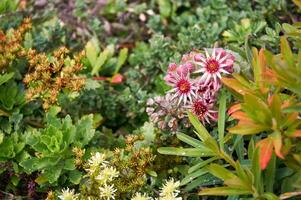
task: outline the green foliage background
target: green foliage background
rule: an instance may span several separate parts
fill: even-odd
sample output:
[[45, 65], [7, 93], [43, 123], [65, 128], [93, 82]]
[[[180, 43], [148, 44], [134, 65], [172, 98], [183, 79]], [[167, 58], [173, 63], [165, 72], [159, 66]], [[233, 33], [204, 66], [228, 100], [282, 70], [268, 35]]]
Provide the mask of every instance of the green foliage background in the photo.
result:
[[[118, 0], [96, 1], [84, 1], [80, 0], [68, 1], [53, 0], [48, 2], [28, 0], [23, 7], [20, 1], [0, 1], [0, 28], [5, 31], [19, 26], [24, 17], [31, 17], [34, 27], [25, 34], [23, 45], [25, 49], [33, 48], [40, 52], [49, 53], [61, 46], [66, 46], [74, 53], [82, 49], [86, 49], [86, 56], [82, 61], [84, 67], [80, 74], [87, 78], [85, 87], [79, 92], [62, 91], [58, 99], [59, 104], [47, 111], [43, 110], [41, 100], [29, 101], [25, 99], [26, 89], [22, 81], [28, 66], [26, 59], [14, 59], [0, 74], [0, 162], [1, 198], [7, 198], [11, 194], [15, 197], [24, 197], [34, 199], [38, 196], [46, 197], [48, 191], [59, 191], [66, 186], [79, 189], [84, 170], [75, 166], [73, 162], [76, 156], [72, 152], [73, 147], [85, 149], [84, 162], [90, 157], [91, 153], [96, 151], [111, 152], [116, 148], [126, 148], [126, 135], [143, 135], [152, 139], [142, 141], [149, 146], [156, 157], [150, 173], [145, 175], [147, 183], [144, 187], [136, 189], [154, 194], [165, 178], [170, 176], [180, 179], [187, 177], [181, 182], [188, 183], [187, 175], [193, 164], [198, 165], [197, 161], [191, 158], [169, 157], [157, 153], [157, 148], [164, 146], [178, 146], [182, 139], [154, 128], [152, 123], [148, 123], [148, 117], [145, 111], [147, 98], [164, 94], [168, 88], [163, 81], [163, 77], [169, 63], [179, 61], [182, 55], [192, 50], [220, 46], [235, 51], [247, 66], [241, 67], [249, 70], [251, 61], [251, 47], [265, 48], [274, 53], [280, 53], [280, 35], [292, 31], [292, 27], [280, 25], [284, 23], [291, 24], [300, 20], [300, 8], [290, 1], [280, 0], [188, 0], [172, 0], [128, 1]], [[208, 174], [206, 179], [194, 181], [183, 189], [183, 197], [190, 199], [202, 199], [195, 195], [198, 185], [207, 186], [218, 185], [222, 181]], [[237, 158], [242, 162], [246, 144], [241, 136], [235, 136], [232, 143]], [[224, 92], [227, 105], [233, 104], [233, 98], [229, 92]], [[218, 138], [218, 126], [206, 127], [213, 133], [213, 137]], [[113, 79], [116, 74], [122, 74], [122, 82], [114, 83]], [[30, 193], [28, 184], [34, 182], [34, 193]], [[130, 198], [132, 194], [128, 193], [121, 198]], [[194, 179], [198, 174], [191, 175]], [[184, 130], [192, 133], [191, 129]], [[234, 123], [230, 120], [229, 125]]]

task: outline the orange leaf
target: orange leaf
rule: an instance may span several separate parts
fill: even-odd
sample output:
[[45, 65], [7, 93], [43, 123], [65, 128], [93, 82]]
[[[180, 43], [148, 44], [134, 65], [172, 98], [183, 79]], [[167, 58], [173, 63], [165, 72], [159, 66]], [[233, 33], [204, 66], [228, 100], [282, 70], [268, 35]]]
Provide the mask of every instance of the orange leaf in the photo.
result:
[[246, 121], [250, 121], [251, 120], [247, 115], [246, 113], [241, 111], [236, 111], [238, 112], [232, 113], [231, 117], [238, 120]]
[[230, 107], [227, 112], [228, 114], [229, 115], [230, 115], [235, 112], [239, 110], [241, 110], [241, 104], [239, 103], [237, 104], [236, 104]]
[[271, 158], [273, 151], [273, 142], [269, 139], [271, 138], [266, 138], [258, 142], [256, 146], [259, 148], [260, 148], [260, 152], [259, 159], [261, 169], [264, 170], [267, 166]]
[[289, 137], [293, 137], [293, 138], [297, 137], [301, 137], [301, 130], [297, 130], [293, 133], [288, 135]]
[[238, 93], [242, 95], [246, 94], [249, 90], [248, 88], [247, 88], [237, 80], [236, 79], [223, 77], [222, 80], [223, 84], [224, 84], [231, 89], [232, 89]]
[[244, 135], [255, 134], [259, 133], [268, 129], [268, 128], [260, 124], [256, 124], [256, 123], [250, 120], [248, 121], [244, 120], [246, 121], [239, 121], [239, 123], [235, 126], [227, 129], [231, 133]]

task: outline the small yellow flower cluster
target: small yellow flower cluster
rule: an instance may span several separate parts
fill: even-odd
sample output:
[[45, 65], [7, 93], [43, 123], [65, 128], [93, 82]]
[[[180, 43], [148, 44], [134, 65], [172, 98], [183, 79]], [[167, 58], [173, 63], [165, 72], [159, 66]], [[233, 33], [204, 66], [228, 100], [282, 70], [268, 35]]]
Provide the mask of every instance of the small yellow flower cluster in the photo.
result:
[[[178, 189], [180, 185], [180, 182], [178, 181], [175, 182], [174, 179], [169, 179], [171, 180], [166, 181], [161, 190], [160, 191], [160, 197], [158, 198], [154, 198], [154, 199], [155, 200], [182, 200], [182, 198], [180, 197], [178, 197], [180, 191]], [[153, 199], [145, 194], [137, 193], [135, 195], [131, 200], [153, 200]]]
[[178, 189], [180, 185], [180, 182], [178, 181], [175, 182], [173, 178], [169, 179], [171, 180], [166, 181], [162, 188], [160, 192], [160, 196], [159, 200], [182, 200], [182, 198], [181, 197], [177, 197], [180, 191]]
[[71, 191], [68, 187], [67, 189], [63, 189], [61, 195], [60, 195], [57, 197], [61, 200], [78, 200], [78, 198], [79, 194], [75, 194], [74, 189], [71, 189]]
[[153, 199], [145, 194], [137, 193], [136, 193], [134, 197], [133, 196], [131, 200], [151, 200]]
[[89, 184], [87, 184], [91, 186], [91, 189], [96, 187], [95, 186], [99, 187], [98, 188], [98, 192], [95, 193], [98, 194], [99, 199], [109, 200], [111, 199], [115, 199], [115, 192], [117, 191], [112, 182], [114, 179], [118, 177], [119, 173], [116, 169], [115, 167], [110, 166], [108, 161], [106, 159], [106, 154], [102, 154], [98, 152], [97, 151], [88, 161], [88, 165], [86, 169], [87, 172], [89, 177], [90, 177]]

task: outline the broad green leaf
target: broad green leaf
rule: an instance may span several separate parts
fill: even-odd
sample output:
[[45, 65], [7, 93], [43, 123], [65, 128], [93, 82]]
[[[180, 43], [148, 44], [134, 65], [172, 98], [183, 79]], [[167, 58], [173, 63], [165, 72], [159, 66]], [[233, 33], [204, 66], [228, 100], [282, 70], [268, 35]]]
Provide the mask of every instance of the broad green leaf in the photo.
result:
[[128, 49], [126, 48], [124, 48], [120, 50], [117, 63], [114, 73], [114, 74], [118, 73], [120, 69], [125, 62], [128, 56]]
[[166, 18], [168, 18], [171, 14], [171, 4], [169, 0], [157, 0], [157, 4], [158, 2], [161, 17]]
[[158, 152], [162, 154], [169, 155], [185, 156], [192, 157], [203, 157], [214, 156], [215, 154], [213, 152], [209, 151], [203, 151], [202, 149], [194, 148], [185, 148], [167, 147], [160, 147], [159, 149], [158, 147]]
[[30, 173], [37, 170], [41, 170], [45, 168], [51, 167], [57, 165], [57, 164], [61, 158], [60, 156], [56, 156], [58, 157], [54, 157], [36, 158], [35, 157], [25, 160], [19, 164], [25, 169], [25, 171]]
[[41, 185], [42, 184], [46, 183], [48, 180], [46, 176], [42, 174], [40, 174], [35, 180], [35, 182]]
[[93, 67], [92, 70], [91, 74], [94, 75], [98, 75], [99, 71], [103, 65], [104, 65], [107, 60], [110, 53], [110, 50], [106, 48], [103, 52], [101, 52], [99, 56], [97, 58], [92, 66]]
[[261, 58], [262, 59], [259, 54], [257, 49], [255, 48], [252, 49], [253, 55], [253, 57], [252, 64], [254, 76], [254, 80], [257, 86], [259, 86], [259, 82], [260, 83], [262, 78], [261, 76], [263, 69], [262, 62]]
[[4, 135], [2, 131], [0, 133], [0, 146], [2, 144], [4, 137]]
[[[271, 96], [270, 108], [273, 115], [273, 118], [275, 118], [277, 122], [278, 123], [281, 121], [281, 114], [282, 116], [281, 109], [281, 100], [279, 95], [277, 94], [275, 94]], [[277, 125], [279, 126], [278, 124]]]
[[93, 115], [86, 115], [88, 116], [83, 116], [78, 122], [76, 126], [75, 140], [74, 140], [76, 145], [79, 147], [83, 147], [83, 146], [87, 145], [94, 135], [95, 134], [95, 130], [93, 127]]
[[82, 172], [81, 172], [77, 170], [73, 170], [68, 173], [69, 177], [68, 175], [70, 182], [72, 182], [73, 184], [77, 184], [76, 185], [80, 183], [82, 176]]
[[148, 169], [146, 170], [147, 174], [151, 175], [149, 176], [157, 177], [157, 173], [154, 171], [150, 169]]
[[14, 175], [13, 175], [10, 179], [13, 185], [16, 186], [19, 184], [20, 178], [18, 176]]
[[145, 122], [143, 126], [141, 128], [142, 133], [144, 137], [144, 140], [148, 142], [149, 143], [154, 142], [155, 138], [156, 137], [154, 124], [150, 122]]
[[218, 121], [218, 131], [219, 145], [222, 150], [224, 149], [224, 137], [225, 121], [226, 105], [226, 98], [225, 94], [222, 94], [222, 96], [219, 102], [220, 106], [219, 104]]
[[86, 45], [85, 49], [86, 51], [86, 55], [92, 67], [94, 67], [97, 59], [98, 52], [96, 46], [96, 44], [91, 41], [89, 41]]
[[47, 168], [43, 174], [44, 174], [50, 184], [51, 184], [57, 181], [61, 174], [62, 170], [61, 166], [57, 166], [55, 167]]
[[75, 164], [75, 160], [73, 158], [65, 160], [63, 169], [70, 170], [75, 170], [76, 168]]
[[289, 66], [289, 67], [294, 68], [295, 63], [294, 63], [295, 61], [294, 56], [292, 52], [288, 42], [286, 38], [287, 37], [282, 36], [280, 40], [281, 42], [281, 46], [280, 44], [281, 50], [281, 54]]
[[202, 195], [206, 195], [221, 196], [238, 195], [243, 195], [252, 194], [252, 191], [241, 188], [223, 187], [216, 187], [214, 188], [209, 188], [203, 189], [197, 194]]
[[245, 103], [242, 104], [242, 109], [246, 112], [248, 116], [252, 118], [252, 120], [266, 126], [270, 126], [272, 122], [272, 116], [271, 111], [270, 111], [268, 106], [263, 100], [256, 96], [251, 94], [246, 94], [245, 96], [244, 94], [244, 99]]
[[9, 80], [14, 76], [14, 72], [9, 72], [11, 73], [7, 73], [0, 75], [0, 85], [1, 85]]

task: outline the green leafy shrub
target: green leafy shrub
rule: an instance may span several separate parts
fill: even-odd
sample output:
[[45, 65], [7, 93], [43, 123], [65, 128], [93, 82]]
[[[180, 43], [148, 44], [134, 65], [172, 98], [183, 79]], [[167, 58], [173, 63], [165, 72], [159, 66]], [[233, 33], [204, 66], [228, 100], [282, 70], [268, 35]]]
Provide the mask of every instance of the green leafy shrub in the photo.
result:
[[[26, 138], [26, 144], [30, 147], [27, 152], [27, 156], [20, 164], [26, 173], [31, 173], [39, 170], [41, 173], [36, 180], [37, 183], [42, 184], [48, 183], [55, 184], [60, 180], [61, 183], [70, 182], [77, 185], [81, 179], [81, 172], [77, 169], [75, 161], [75, 156], [73, 152], [73, 148], [85, 148], [89, 143], [95, 134], [95, 130], [93, 127], [93, 115], [83, 117], [75, 124], [72, 123], [70, 116], [66, 116], [63, 120], [57, 119], [52, 110], [46, 117], [47, 122], [45, 128], [39, 130], [35, 129], [27, 131], [25, 136]], [[34, 156], [29, 154], [34, 150]]]

